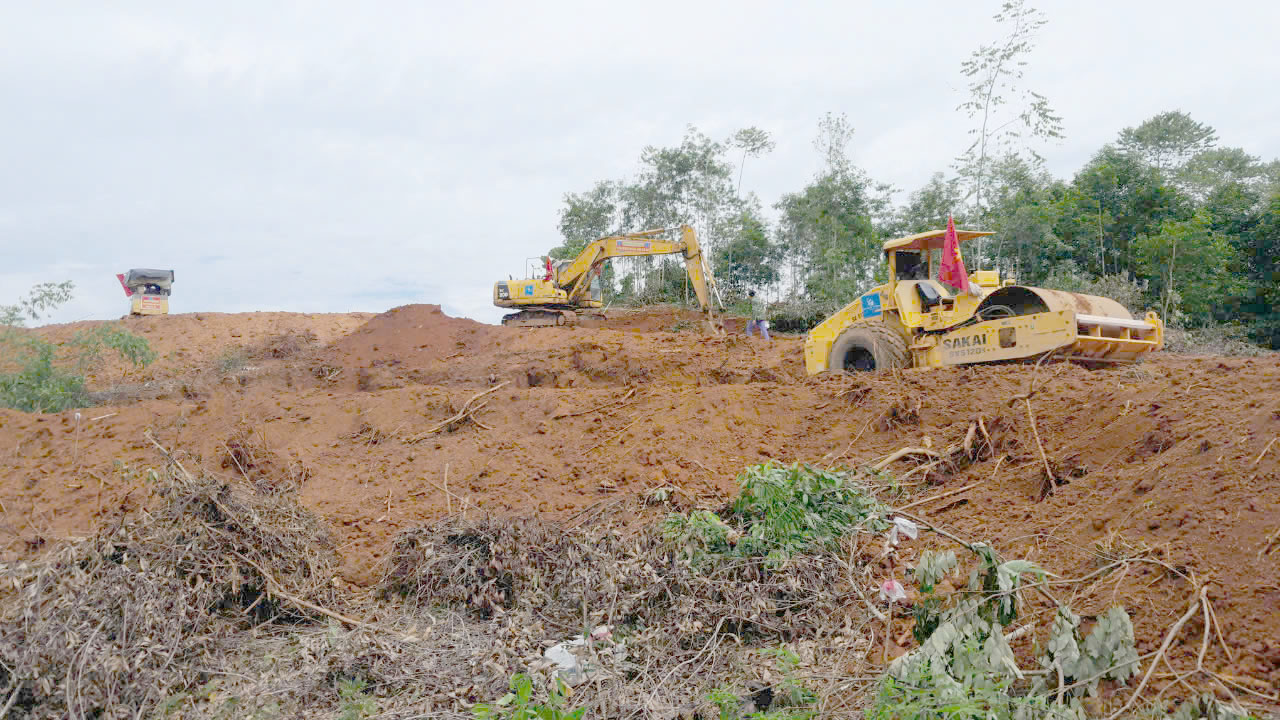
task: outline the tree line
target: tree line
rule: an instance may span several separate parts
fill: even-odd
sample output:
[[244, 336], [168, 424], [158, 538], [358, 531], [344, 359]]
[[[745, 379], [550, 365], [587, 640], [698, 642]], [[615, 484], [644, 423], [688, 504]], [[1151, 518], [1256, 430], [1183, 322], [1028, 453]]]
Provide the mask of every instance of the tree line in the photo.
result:
[[[973, 51], [959, 70], [969, 83], [966, 99], [956, 110], [969, 124], [971, 141], [948, 166], [896, 203], [896, 189], [871, 177], [848, 157], [855, 130], [845, 115], [829, 113], [819, 119], [814, 144], [820, 167], [807, 184], [774, 200], [767, 215], [763, 199], [741, 187], [747, 165], [775, 148], [769, 132], [751, 126], [719, 140], [689, 126], [679, 146], [643, 148], [634, 177], [599, 181], [586, 191], [566, 193], [558, 225], [564, 244], [552, 252], [555, 257], [570, 257], [593, 239], [612, 233], [690, 223], [709, 247], [714, 272], [730, 301], [750, 288], [765, 289], [785, 304], [814, 309], [805, 317], [816, 318], [848, 302], [884, 276], [881, 242], [892, 237], [943, 227], [951, 214], [960, 226], [995, 231], [995, 235], [966, 247], [969, 266], [994, 267], [1021, 283], [1111, 296], [1135, 310], [1156, 309], [1172, 325], [1188, 328], [1228, 325], [1258, 344], [1280, 349], [1280, 159], [1267, 161], [1221, 142], [1215, 129], [1176, 109], [1123, 129], [1070, 178], [1052, 176], [1037, 149], [1063, 137], [1062, 122], [1045, 96], [1026, 88], [1022, 76], [1045, 16], [1021, 0], [1014, 0], [996, 14], [997, 38]], [[682, 301], [688, 294], [677, 261], [648, 259], [606, 272], [606, 292], [620, 302]]]

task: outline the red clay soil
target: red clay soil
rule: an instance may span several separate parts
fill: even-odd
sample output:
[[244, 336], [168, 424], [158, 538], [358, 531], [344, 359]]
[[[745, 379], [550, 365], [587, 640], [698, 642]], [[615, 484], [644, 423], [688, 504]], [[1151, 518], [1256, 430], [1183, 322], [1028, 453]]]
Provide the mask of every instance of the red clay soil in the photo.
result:
[[[162, 353], [150, 376], [182, 378], [181, 390], [153, 399], [48, 416], [0, 411], [0, 553], [9, 560], [27, 557], [61, 537], [82, 535], [148, 498], [145, 469], [162, 465], [147, 433], [193, 465], [274, 488], [292, 489], [330, 525], [344, 560], [345, 581], [370, 585], [394, 534], [464, 508], [582, 521], [583, 511], [632, 518], [647, 490], [672, 484], [705, 507], [717, 507], [734, 492], [734, 476], [747, 465], [770, 460], [866, 466], [905, 446], [942, 448], [962, 440], [971, 422], [981, 417], [995, 444], [995, 456], [953, 473], [917, 473], [907, 480], [912, 500], [968, 489], [917, 505], [910, 511], [963, 537], [990, 542], [1006, 557], [1028, 557], [1061, 577], [1083, 577], [1118, 555], [1145, 555], [1210, 585], [1210, 598], [1233, 656], [1212, 644], [1205, 664], [1265, 693], [1280, 685], [1280, 399], [1280, 358], [1224, 359], [1157, 355], [1139, 366], [1096, 370], [1066, 364], [985, 366], [890, 375], [805, 377], [800, 338], [706, 337], [696, 330], [696, 313], [668, 310], [612, 314], [608, 329], [514, 329], [449, 318], [435, 306], [405, 306], [377, 316], [191, 315], [149, 319], [136, 325]], [[1191, 583], [1153, 563], [1054, 591], [1086, 616], [1122, 602], [1134, 617], [1141, 652], [1152, 651], [1192, 599]], [[1010, 400], [1026, 392], [1035, 378], [1031, 408], [1050, 468], [1062, 484], [1044, 497], [1046, 473], [1024, 402]], [[256, 360], [243, 370], [219, 371], [214, 359], [241, 344]], [[318, 339], [282, 353], [264, 352], [285, 333], [312, 329]], [[1174, 648], [1175, 659], [1198, 653], [1201, 629], [1197, 615]], [[433, 432], [474, 398], [476, 418]], [[138, 379], [102, 372], [98, 386]], [[901, 475], [916, 466], [905, 459], [890, 467]]]

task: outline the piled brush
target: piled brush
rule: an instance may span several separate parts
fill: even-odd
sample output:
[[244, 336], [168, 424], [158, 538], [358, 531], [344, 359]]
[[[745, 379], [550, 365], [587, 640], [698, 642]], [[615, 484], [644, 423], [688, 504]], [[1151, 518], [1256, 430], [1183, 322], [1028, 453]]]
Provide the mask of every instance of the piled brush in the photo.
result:
[[606, 625], [612, 629], [608, 641], [588, 643], [596, 674], [574, 693], [575, 703], [593, 717], [676, 716], [707, 696], [716, 680], [741, 676], [745, 655], [784, 643], [811, 641], [825, 633], [821, 643], [830, 657], [854, 651], [854, 644], [866, 642], [851, 626], [863, 624], [861, 605], [837, 556], [826, 553], [797, 554], [778, 568], [762, 557], [734, 557], [698, 567], [654, 527], [626, 535], [607, 527], [566, 530], [536, 519], [450, 518], [431, 526], [404, 532], [395, 543], [379, 590], [385, 598], [398, 598], [411, 605], [462, 611], [489, 625], [496, 638], [492, 660], [481, 668], [463, 666], [435, 680], [450, 679], [454, 687], [423, 711], [460, 712], [465, 691], [481, 686], [479, 674], [499, 695], [511, 673], [532, 671], [550, 683], [550, 664], [540, 657], [546, 647]]
[[306, 350], [313, 348], [318, 343], [318, 337], [310, 329], [302, 331], [288, 331], [284, 333], [273, 335], [250, 347], [247, 351], [248, 357], [256, 359], [284, 359], [293, 357]]
[[321, 617], [314, 609], [336, 601], [330, 580], [336, 564], [331, 542], [312, 516], [289, 499], [261, 494], [207, 475], [192, 476], [175, 461], [164, 474], [152, 473], [157, 499], [154, 509], [123, 518], [90, 538], [69, 543], [38, 561], [0, 568], [0, 685], [21, 717], [144, 717], [166, 698], [203, 684], [242, 630], [271, 623], [299, 624]]

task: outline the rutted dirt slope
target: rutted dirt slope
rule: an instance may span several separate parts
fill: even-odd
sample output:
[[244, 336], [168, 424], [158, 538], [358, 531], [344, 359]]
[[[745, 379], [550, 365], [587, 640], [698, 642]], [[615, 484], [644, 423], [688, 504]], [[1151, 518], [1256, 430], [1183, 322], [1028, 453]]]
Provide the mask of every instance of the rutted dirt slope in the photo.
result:
[[[256, 316], [170, 316], [139, 324], [163, 357], [148, 373], [183, 380], [180, 392], [132, 404], [41, 417], [0, 411], [0, 547], [7, 559], [27, 555], [59, 537], [89, 532], [125, 507], [147, 502], [148, 480], [138, 469], [158, 465], [149, 435], [191, 463], [270, 487], [297, 487], [303, 502], [330, 523], [350, 583], [370, 584], [395, 533], [464, 508], [547, 515], [575, 523], [601, 513], [628, 520], [649, 511], [639, 499], [652, 488], [673, 484], [696, 503], [715, 508], [733, 491], [735, 474], [745, 465], [768, 460], [868, 465], [905, 446], [940, 448], [960, 441], [980, 415], [996, 446], [993, 457], [956, 471], [917, 471], [905, 481], [912, 501], [968, 488], [911, 510], [968, 538], [988, 540], [1006, 555], [1028, 557], [1064, 577], [1082, 577], [1116, 553], [1143, 553], [1214, 584], [1210, 594], [1233, 656], [1211, 649], [1212, 663], [1230, 673], [1280, 684], [1280, 455], [1280, 360], [1158, 357], [1140, 366], [1090, 371], [1073, 365], [1006, 365], [869, 377], [804, 377], [800, 339], [711, 338], [695, 333], [692, 314], [657, 311], [619, 315], [607, 329], [507, 329], [445, 317], [436, 306], [407, 306], [376, 316], [276, 316], [273, 326]], [[1188, 583], [1155, 567], [1061, 591], [1085, 614], [1122, 601], [1134, 615], [1142, 651], [1151, 650], [1188, 601]], [[1023, 402], [1008, 402], [1027, 389], [1037, 376], [1031, 407], [1051, 471], [1064, 483], [1044, 497], [1046, 471]], [[246, 368], [219, 373], [212, 360], [237, 345], [259, 350]], [[269, 338], [310, 329], [317, 338], [279, 353], [260, 352]], [[478, 395], [476, 421], [428, 434]], [[107, 368], [96, 382], [137, 381]], [[917, 467], [903, 460], [890, 467], [900, 475]]]

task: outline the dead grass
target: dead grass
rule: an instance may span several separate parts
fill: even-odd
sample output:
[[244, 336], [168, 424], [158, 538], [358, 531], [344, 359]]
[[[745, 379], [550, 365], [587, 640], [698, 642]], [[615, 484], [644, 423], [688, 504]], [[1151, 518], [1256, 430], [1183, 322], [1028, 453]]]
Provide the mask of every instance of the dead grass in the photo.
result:
[[[516, 658], [547, 682], [550, 664], [537, 657], [550, 643], [607, 625], [614, 629], [612, 640], [590, 644], [586, 651], [600, 673], [572, 696], [589, 717], [687, 717], [706, 709], [706, 695], [724, 683], [746, 694], [750, 684], [767, 686], [780, 678], [770, 674], [774, 663], [760, 652], [783, 644], [808, 649], [808, 664], [830, 670], [830, 677], [813, 682], [825, 690], [826, 718], [857, 714], [859, 693], [836, 694], [837, 676], [865, 662], [870, 641], [866, 638], [864, 613], [846, 564], [829, 554], [796, 556], [784, 567], [771, 571], [759, 560], [736, 558], [696, 572], [651, 528], [628, 535], [607, 526], [568, 531], [533, 519], [453, 518], [433, 526], [409, 531], [396, 540], [380, 590], [384, 599], [399, 599], [412, 606], [460, 609], [492, 629], [494, 661], [509, 670], [519, 669]], [[490, 690], [500, 694], [506, 679], [493, 667]], [[439, 711], [465, 709], [444, 697]]]
[[1275, 352], [1250, 341], [1246, 327], [1225, 324], [1191, 329], [1173, 326], [1166, 327], [1165, 340], [1165, 352], [1181, 354], [1229, 356], [1234, 357], [1257, 357], [1270, 355]]
[[188, 690], [207, 682], [207, 668], [215, 668], [241, 632], [255, 628], [307, 624], [322, 616], [281, 598], [276, 589], [316, 605], [335, 606], [338, 599], [330, 583], [336, 560], [327, 536], [312, 516], [290, 500], [260, 494], [209, 475], [190, 476], [176, 465], [152, 478], [157, 501], [152, 511], [121, 519], [91, 538], [67, 544], [38, 562], [0, 568], [5, 591], [0, 598], [0, 686], [19, 689], [15, 707], [28, 717], [118, 717], [144, 713], [173, 692]]
[[309, 329], [301, 331], [291, 331], [284, 333], [270, 336], [246, 349], [248, 357], [255, 359], [282, 359], [291, 358], [314, 348], [318, 340], [316, 334]]

